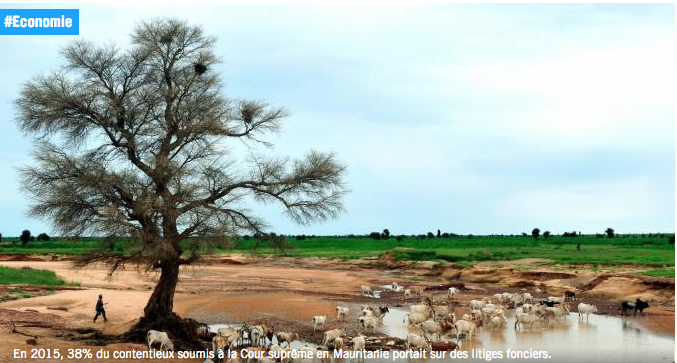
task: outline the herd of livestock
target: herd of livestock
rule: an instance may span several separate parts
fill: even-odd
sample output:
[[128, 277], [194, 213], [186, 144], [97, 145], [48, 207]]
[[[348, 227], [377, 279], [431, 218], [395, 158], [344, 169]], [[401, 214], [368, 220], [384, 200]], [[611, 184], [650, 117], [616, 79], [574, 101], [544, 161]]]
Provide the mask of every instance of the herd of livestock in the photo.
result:
[[[444, 301], [437, 301], [425, 296], [423, 290], [406, 289], [396, 283], [384, 287], [391, 291], [403, 292], [405, 300], [419, 296], [422, 302], [409, 305], [409, 311], [404, 317], [403, 323], [407, 323], [406, 349], [422, 349], [426, 350], [455, 349], [465, 339], [473, 339], [473, 334], [479, 329], [500, 329], [507, 323], [506, 310], [515, 309], [513, 328], [516, 330], [528, 328], [533, 330], [534, 324], [546, 324], [565, 320], [571, 311], [571, 303], [576, 301], [575, 293], [569, 290], [563, 296], [550, 296], [546, 299], [536, 300], [529, 292], [519, 293], [499, 293], [477, 300], [471, 300], [468, 305], [468, 313], [457, 316], [456, 307], [462, 306], [455, 301], [461, 290], [456, 287], [449, 287]], [[274, 331], [264, 324], [220, 328], [212, 339], [212, 348], [214, 352], [225, 351], [239, 347], [245, 347], [273, 352], [292, 352], [291, 344], [296, 341], [300, 342], [300, 347], [296, 350], [339, 349], [358, 351], [366, 349], [369, 333], [375, 334], [383, 324], [384, 318], [390, 311], [387, 306], [375, 306], [361, 305], [357, 320], [362, 332], [356, 336], [348, 337], [344, 329], [338, 328], [325, 331], [319, 348], [305, 344], [296, 332]], [[147, 336], [149, 349], [156, 345], [163, 349], [175, 349], [167, 333], [150, 330]], [[637, 299], [633, 302], [622, 302], [620, 309], [625, 316], [630, 310], [635, 314], [639, 311], [643, 316], [643, 310], [649, 307], [648, 302]], [[597, 313], [597, 306], [580, 302], [577, 306], [578, 320], [589, 319], [589, 315]], [[350, 306], [337, 306], [335, 320], [340, 323], [348, 321], [351, 310]], [[323, 329], [329, 318], [326, 314], [312, 317], [313, 330]], [[364, 296], [380, 298], [380, 293], [367, 286], [360, 286], [360, 293]], [[396, 343], [392, 340], [386, 344], [392, 346]]]

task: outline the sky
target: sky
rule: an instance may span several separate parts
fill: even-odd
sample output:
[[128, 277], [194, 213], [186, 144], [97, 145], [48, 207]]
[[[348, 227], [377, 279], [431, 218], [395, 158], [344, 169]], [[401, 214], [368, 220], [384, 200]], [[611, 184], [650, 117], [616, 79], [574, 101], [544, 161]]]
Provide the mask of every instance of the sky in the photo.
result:
[[217, 37], [215, 52], [224, 59], [219, 68], [227, 97], [265, 100], [290, 111], [281, 133], [268, 139], [276, 145], [265, 153], [300, 157], [310, 150], [333, 151], [348, 168], [345, 180], [351, 192], [344, 198], [345, 210], [337, 219], [309, 226], [297, 226], [275, 205], [253, 206], [275, 232], [290, 234], [363, 234], [388, 228], [392, 234], [417, 234], [438, 229], [454, 233], [492, 234], [529, 232], [535, 227], [557, 233], [574, 230], [597, 234], [612, 226], [618, 233], [675, 232], [675, 4], [607, 4], [443, 5], [206, 5], [60, 5], [38, 6], [42, 8], [80, 8], [79, 36], [0, 36], [0, 224], [0, 234], [16, 237], [25, 227], [35, 234], [53, 230], [49, 221], [28, 218], [28, 197], [21, 192], [17, 167], [31, 163], [31, 141], [16, 128], [13, 103], [22, 84], [34, 76], [57, 70], [64, 64], [58, 50], [76, 38], [126, 45], [134, 26], [144, 19], [167, 16], [202, 25], [206, 33]]

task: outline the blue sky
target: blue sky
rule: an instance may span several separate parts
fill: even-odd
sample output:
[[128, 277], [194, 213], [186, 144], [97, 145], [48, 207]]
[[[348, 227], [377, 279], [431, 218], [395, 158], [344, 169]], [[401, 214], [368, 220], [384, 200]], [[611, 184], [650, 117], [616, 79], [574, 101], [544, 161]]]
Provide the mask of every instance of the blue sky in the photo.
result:
[[438, 229], [458, 233], [519, 233], [537, 227], [557, 233], [572, 229], [594, 234], [612, 226], [618, 232], [674, 232], [675, 215], [675, 32], [674, 5], [584, 5], [342, 5], [200, 5], [129, 6], [83, 5], [41, 6], [80, 9], [80, 36], [0, 36], [2, 86], [0, 100], [0, 232], [9, 237], [28, 227], [35, 233], [52, 230], [49, 222], [27, 218], [27, 198], [21, 194], [16, 167], [31, 162], [29, 151], [32, 143], [15, 128], [12, 104], [23, 81], [61, 66], [58, 49], [77, 37], [125, 44], [136, 22], [152, 17], [171, 16], [202, 24], [206, 32], [217, 37], [216, 52], [224, 58], [221, 68], [227, 96], [260, 99], [292, 111], [281, 134], [270, 139], [276, 146], [265, 153], [299, 156], [311, 148], [335, 152], [348, 167], [347, 183], [352, 192], [345, 198], [346, 211], [338, 219], [308, 227], [296, 226], [275, 206], [254, 207], [274, 230], [284, 233], [327, 234], [366, 233], [388, 227], [393, 234], [421, 233]]

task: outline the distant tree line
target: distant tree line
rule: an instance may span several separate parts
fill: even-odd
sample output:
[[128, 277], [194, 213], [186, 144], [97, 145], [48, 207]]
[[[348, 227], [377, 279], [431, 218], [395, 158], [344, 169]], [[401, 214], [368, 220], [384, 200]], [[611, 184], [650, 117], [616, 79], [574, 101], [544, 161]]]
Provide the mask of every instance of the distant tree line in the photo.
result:
[[[260, 243], [270, 243], [275, 249], [284, 250], [288, 248], [288, 240], [293, 239], [297, 241], [302, 241], [322, 237], [346, 238], [350, 239], [361, 238], [370, 238], [376, 240], [388, 240], [392, 238], [402, 242], [405, 238], [413, 238], [419, 240], [438, 238], [453, 238], [464, 237], [470, 240], [475, 236], [471, 234], [465, 235], [460, 235], [455, 233], [443, 232], [437, 228], [437, 233], [429, 232], [424, 234], [400, 235], [392, 235], [389, 229], [385, 228], [382, 232], [372, 232], [366, 235], [354, 234], [342, 235], [324, 236], [300, 234], [301, 235], [290, 235], [276, 234], [275, 232], [265, 233], [256, 233], [252, 235], [243, 235], [239, 237], [248, 242], [253, 238]], [[664, 233], [632, 234], [617, 235], [613, 228], [608, 228], [602, 233], [596, 233], [594, 237], [601, 238], [623, 238], [637, 236], [644, 238], [662, 238], [669, 237], [668, 243], [674, 246], [675, 235]], [[29, 230], [23, 230], [18, 239], [24, 246], [31, 241], [39, 241], [44, 242], [49, 241], [53, 238], [44, 232], [34, 237]], [[540, 228], [534, 228], [530, 235], [536, 240], [542, 237], [545, 240], [553, 237], [552, 233], [546, 230], [542, 234]], [[561, 234], [562, 237], [578, 237], [583, 235], [580, 231], [566, 231]], [[490, 234], [489, 237], [517, 237], [513, 234]], [[517, 236], [527, 237], [529, 234], [524, 232]], [[0, 232], [0, 242], [3, 242], [3, 234]], [[227, 241], [221, 244], [221, 247], [227, 247]]]

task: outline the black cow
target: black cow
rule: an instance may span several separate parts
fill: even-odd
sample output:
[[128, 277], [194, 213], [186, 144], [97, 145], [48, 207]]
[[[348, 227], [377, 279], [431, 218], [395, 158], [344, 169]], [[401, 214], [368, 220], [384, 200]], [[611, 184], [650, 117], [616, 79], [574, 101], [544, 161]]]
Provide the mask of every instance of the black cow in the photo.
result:
[[636, 314], [637, 310], [639, 310], [642, 316], [643, 314], [643, 310], [650, 307], [648, 301], [643, 301], [638, 298], [637, 300], [636, 298], [634, 314], [632, 315]]
[[621, 304], [622, 315], [625, 316], [627, 316], [627, 311], [635, 309], [635, 304], [636, 303], [623, 301]]
[[642, 301], [641, 299], [637, 298], [635, 302], [622, 302], [621, 307], [623, 317], [624, 316], [628, 316], [627, 311], [630, 310], [634, 310], [633, 312], [633, 316], [636, 316], [636, 312], [639, 310], [642, 316], [643, 314], [643, 310], [650, 307], [649, 306], [648, 301]]
[[547, 307], [553, 307], [557, 304], [561, 304], [559, 302], [555, 301], [545, 300], [541, 300], [539, 304], [541, 305], [545, 305]]

